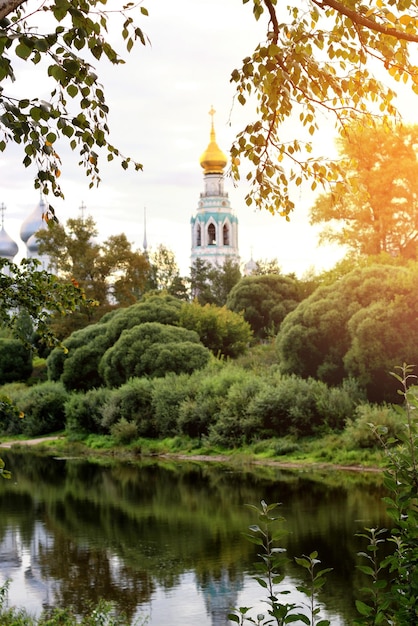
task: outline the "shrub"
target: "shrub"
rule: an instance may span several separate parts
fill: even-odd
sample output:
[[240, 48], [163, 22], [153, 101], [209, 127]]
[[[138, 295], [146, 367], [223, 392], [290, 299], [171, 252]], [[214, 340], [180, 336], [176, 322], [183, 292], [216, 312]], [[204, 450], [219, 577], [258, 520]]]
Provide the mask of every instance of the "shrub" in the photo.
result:
[[25, 416], [23, 420], [23, 432], [30, 436], [36, 436], [46, 434], [64, 429], [65, 425], [65, 403], [68, 398], [68, 393], [62, 383], [58, 382], [49, 381], [29, 388], [18, 398], [17, 405], [19, 410], [23, 412]]
[[182, 306], [180, 319], [180, 323], [183, 327], [197, 332], [203, 345], [210, 349], [215, 356], [221, 355], [228, 357], [235, 358], [246, 351], [249, 343], [252, 337], [252, 332], [250, 326], [244, 319], [241, 314], [236, 313], [224, 307], [219, 307], [213, 304], [208, 304], [201, 306], [196, 300], [192, 303], [186, 303]]
[[68, 399], [65, 405], [66, 425], [67, 431], [70, 435], [95, 433], [96, 434], [103, 434], [109, 431], [102, 426], [102, 419], [103, 415], [102, 411], [103, 407], [108, 400], [111, 392], [106, 388], [91, 389], [85, 393], [73, 393]]
[[[150, 322], [139, 325], [123, 332], [118, 340], [111, 348], [107, 350], [100, 362], [99, 371], [108, 387], [117, 387], [125, 383], [129, 378], [147, 375], [153, 375], [153, 356], [155, 359], [155, 344], [161, 344], [159, 350], [163, 351], [163, 344], [179, 344], [186, 342], [199, 343], [198, 335], [194, 332], [181, 328], [162, 324], [155, 322]], [[187, 352], [186, 350], [182, 362], [183, 369], [189, 368]], [[170, 372], [170, 360], [163, 359]], [[162, 362], [158, 368], [158, 374], [162, 375]], [[177, 363], [176, 368], [178, 371], [182, 364]], [[146, 353], [151, 349], [151, 356]]]
[[32, 374], [32, 351], [25, 347], [21, 341], [14, 339], [0, 338], [0, 384], [26, 380]]
[[255, 435], [261, 431], [263, 424], [262, 417], [253, 413], [250, 408], [250, 404], [252, 399], [259, 391], [263, 383], [262, 378], [256, 378], [249, 373], [242, 373], [241, 377], [238, 381], [231, 385], [222, 403], [218, 418], [215, 422], [211, 424], [209, 431], [209, 440], [212, 445], [216, 446], [233, 447], [242, 445], [251, 442]]
[[21, 419], [23, 416], [8, 396], [0, 394], [0, 432], [5, 435], [14, 435], [22, 433], [23, 429], [23, 424]]
[[65, 350], [60, 347], [55, 348], [50, 354], [47, 359], [48, 377], [51, 380], [59, 380], [63, 374], [65, 362], [77, 349], [87, 345], [95, 339], [99, 337], [104, 337], [106, 333], [106, 325], [98, 323], [92, 324], [82, 329], [73, 332], [63, 343]]
[[67, 389], [71, 390], [84, 391], [102, 386], [103, 380], [98, 371], [99, 363], [108, 346], [106, 337], [101, 336], [97, 336], [85, 345], [80, 346], [72, 350], [68, 355], [63, 364], [63, 369], [61, 379]]
[[116, 390], [112, 390], [102, 408], [102, 427], [106, 430], [110, 429], [120, 418], [135, 422], [139, 435], [145, 437], [153, 437], [155, 433], [152, 417], [153, 417], [152, 400], [153, 381], [146, 378], [133, 378]]
[[117, 443], [122, 445], [127, 444], [134, 440], [138, 437], [138, 428], [135, 422], [126, 420], [125, 418], [121, 418], [119, 421], [112, 425], [111, 430], [111, 434], [114, 439]]
[[190, 382], [190, 376], [186, 374], [177, 375], [169, 374], [164, 378], [155, 379], [152, 395], [153, 420], [157, 436], [162, 437], [174, 436], [180, 434], [179, 417], [179, 408], [182, 402], [186, 400], [189, 396]]
[[376, 435], [373, 431], [371, 424], [381, 427], [379, 431], [383, 439], [393, 438], [397, 439], [404, 430], [404, 425], [399, 419], [399, 415], [395, 409], [388, 404], [378, 405], [365, 403], [357, 407], [356, 412], [356, 416], [352, 419], [348, 419], [346, 425], [344, 433], [344, 439], [347, 446], [354, 448], [368, 448], [381, 447]]
[[208, 434], [210, 424], [217, 421], [225, 398], [232, 384], [242, 379], [244, 373], [241, 368], [218, 361], [213, 361], [210, 366], [203, 371], [194, 373], [189, 379], [187, 399], [182, 402], [179, 407], [178, 425], [182, 433], [191, 437], [200, 437]]
[[356, 380], [350, 378], [344, 380], [341, 386], [337, 387], [330, 387], [324, 383], [317, 381], [316, 390], [316, 404], [321, 420], [322, 426], [334, 430], [343, 430], [347, 420], [354, 418], [357, 406], [366, 399], [364, 390], [360, 388]]
[[262, 434], [269, 437], [274, 436], [283, 437], [290, 434], [301, 436], [311, 435], [321, 426], [322, 420], [316, 402], [316, 398], [321, 388], [321, 383], [312, 379], [303, 379], [296, 376], [282, 376], [278, 375], [269, 379], [251, 401], [248, 410], [262, 425]]

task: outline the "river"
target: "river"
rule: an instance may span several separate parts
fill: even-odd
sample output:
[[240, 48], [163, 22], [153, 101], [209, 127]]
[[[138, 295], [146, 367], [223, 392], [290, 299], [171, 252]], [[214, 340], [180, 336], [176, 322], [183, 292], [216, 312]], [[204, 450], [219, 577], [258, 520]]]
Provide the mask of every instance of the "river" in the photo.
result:
[[289, 559], [280, 589], [290, 592], [283, 602], [305, 600], [296, 590], [305, 573], [295, 564], [294, 557], [317, 550], [323, 567], [332, 567], [324, 592], [317, 598], [324, 616], [331, 620], [332, 626], [350, 626], [355, 617], [354, 599], [365, 580], [356, 568], [357, 552], [367, 546], [356, 534], [365, 527], [386, 526], [388, 522], [382, 502], [383, 491], [381, 474], [336, 471], [285, 470], [274, 467], [251, 467], [213, 463], [146, 460], [135, 463], [98, 463], [76, 458], [55, 458], [30, 452], [1, 451], [7, 467], [12, 471], [12, 480], [0, 480], [0, 582], [11, 579], [9, 602], [37, 615], [52, 606], [71, 606], [82, 616], [100, 597], [111, 601], [133, 621], [151, 626], [227, 626], [229, 609], [238, 606], [255, 606], [255, 612], [265, 611], [263, 603], [264, 591], [253, 578], [257, 549], [243, 535], [249, 525], [257, 521], [245, 504], [259, 504], [261, 500], [282, 503], [279, 511], [286, 521], [282, 524], [287, 533], [280, 545], [286, 548]]

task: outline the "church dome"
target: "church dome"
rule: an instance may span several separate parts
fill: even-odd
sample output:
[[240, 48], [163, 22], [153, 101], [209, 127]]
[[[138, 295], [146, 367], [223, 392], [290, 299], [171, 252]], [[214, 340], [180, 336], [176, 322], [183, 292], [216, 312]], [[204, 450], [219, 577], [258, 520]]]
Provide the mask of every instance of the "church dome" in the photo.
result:
[[210, 113], [212, 120], [210, 136], [210, 141], [207, 148], [200, 157], [200, 164], [203, 169], [205, 174], [222, 174], [227, 162], [227, 158], [217, 144], [213, 120], [213, 116], [215, 112], [212, 106]]
[[35, 234], [34, 234], [26, 241], [27, 250], [29, 257], [36, 257], [38, 254], [39, 243], [37, 238]]
[[14, 240], [9, 236], [3, 226], [0, 231], [0, 257], [5, 258], [11, 261], [18, 252], [18, 246]]
[[20, 231], [20, 236], [23, 242], [27, 243], [31, 236], [33, 235], [42, 228], [45, 228], [46, 223], [43, 218], [43, 215], [47, 212], [47, 207], [43, 199], [41, 198], [39, 203], [36, 208], [32, 211], [22, 224]]

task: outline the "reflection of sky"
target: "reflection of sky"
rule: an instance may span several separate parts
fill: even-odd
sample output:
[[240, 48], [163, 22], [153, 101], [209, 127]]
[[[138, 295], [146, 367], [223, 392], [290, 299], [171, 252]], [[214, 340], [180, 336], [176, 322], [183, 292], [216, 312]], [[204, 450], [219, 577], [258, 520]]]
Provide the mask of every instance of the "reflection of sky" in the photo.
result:
[[[227, 615], [234, 607], [247, 606], [254, 607], [249, 614], [254, 617], [259, 613], [267, 612], [262, 600], [266, 592], [251, 576], [245, 575], [243, 583], [231, 581], [224, 570], [219, 580], [209, 579], [202, 587], [197, 583], [194, 571], [190, 571], [180, 576], [179, 583], [170, 589], [157, 587], [149, 603], [139, 607], [135, 617], [140, 621], [146, 618], [147, 626], [160, 626], [168, 623], [172, 626], [224, 626], [228, 624]], [[39, 552], [54, 539], [46, 533], [42, 523], [36, 522], [31, 542], [23, 542], [19, 532], [11, 528], [6, 531], [0, 546], [0, 580], [1, 584], [10, 579], [9, 598], [12, 605], [25, 608], [31, 615], [39, 615], [44, 607], [53, 602], [54, 590], [61, 582], [53, 580], [43, 580], [39, 564]], [[283, 603], [302, 603], [305, 597], [295, 589], [296, 582], [287, 577], [278, 589], [291, 591], [288, 595], [283, 596]], [[112, 573], [116, 581], [121, 562], [118, 556], [108, 555], [112, 566]], [[345, 621], [324, 611], [322, 617], [330, 619], [333, 626], [344, 626]]]

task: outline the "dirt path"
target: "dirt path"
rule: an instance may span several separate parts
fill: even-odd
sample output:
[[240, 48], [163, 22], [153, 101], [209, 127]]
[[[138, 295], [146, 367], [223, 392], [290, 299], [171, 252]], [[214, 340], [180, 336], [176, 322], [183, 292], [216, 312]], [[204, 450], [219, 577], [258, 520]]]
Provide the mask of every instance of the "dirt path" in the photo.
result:
[[57, 436], [50, 436], [52, 437], [47, 437], [25, 440], [20, 440], [5, 442], [0, 442], [0, 448], [10, 448], [15, 445], [22, 445], [26, 446], [37, 445], [47, 441], [53, 441], [61, 438]]

